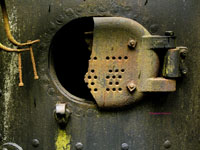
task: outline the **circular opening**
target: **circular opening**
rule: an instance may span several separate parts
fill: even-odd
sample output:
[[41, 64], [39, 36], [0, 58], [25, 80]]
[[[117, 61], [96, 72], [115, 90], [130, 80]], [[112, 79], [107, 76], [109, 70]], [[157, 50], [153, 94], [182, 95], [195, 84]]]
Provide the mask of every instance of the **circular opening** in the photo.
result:
[[121, 69], [121, 72], [124, 72], [125, 70], [126, 69]]
[[[59, 82], [54, 82], [57, 84], [61, 84], [67, 92], [64, 92], [80, 99], [91, 100], [95, 100], [90, 92], [90, 90], [84, 80], [85, 75], [88, 70], [89, 61], [91, 53], [93, 34], [94, 23], [92, 17], [87, 17], [85, 18], [80, 18], [72, 21], [67, 24], [58, 31], [53, 38], [51, 43], [50, 50], [50, 59], [51, 63], [50, 64], [52, 69], [54, 70], [50, 72], [56, 76]], [[86, 77], [92, 81], [93, 79], [97, 79], [97, 76], [90, 76], [90, 75]], [[91, 59], [96, 60], [98, 59], [96, 56]], [[96, 83], [92, 82], [90, 83], [93, 85]], [[91, 73], [95, 72], [94, 68]], [[96, 87], [93, 91], [97, 91]]]
[[111, 76], [106, 76], [106, 79], [109, 79], [110, 77]]
[[122, 88], [117, 89], [120, 91], [122, 91]]
[[128, 56], [125, 56], [124, 59], [128, 59]]
[[113, 70], [109, 70], [110, 74], [112, 71]]

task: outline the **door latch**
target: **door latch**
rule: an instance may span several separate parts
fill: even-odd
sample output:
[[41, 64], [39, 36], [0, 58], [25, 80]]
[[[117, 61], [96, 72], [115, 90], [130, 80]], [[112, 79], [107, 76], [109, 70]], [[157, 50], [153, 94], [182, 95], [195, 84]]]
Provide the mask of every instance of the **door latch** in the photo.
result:
[[176, 78], [179, 77], [187, 71], [184, 60], [188, 50], [186, 47], [176, 47], [174, 33], [170, 31], [166, 32], [164, 36], [152, 35], [140, 24], [130, 19], [118, 17], [94, 17], [94, 22], [93, 43], [91, 57], [90, 56], [88, 71], [85, 76], [85, 82], [87, 83], [90, 90], [99, 107], [121, 107], [138, 101], [143, 98], [144, 93], [151, 92], [172, 92], [176, 91]]

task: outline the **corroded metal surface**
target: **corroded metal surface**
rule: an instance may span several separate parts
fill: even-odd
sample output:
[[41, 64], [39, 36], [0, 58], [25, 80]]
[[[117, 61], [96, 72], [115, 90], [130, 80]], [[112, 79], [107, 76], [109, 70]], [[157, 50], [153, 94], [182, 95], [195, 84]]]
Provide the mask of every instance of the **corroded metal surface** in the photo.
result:
[[[18, 88], [16, 79], [17, 73], [16, 57], [15, 53], [8, 53], [1, 50], [0, 61], [0, 81], [0, 91], [2, 91], [0, 95], [0, 132], [3, 138], [0, 145], [10, 141], [17, 143], [25, 150], [58, 150], [69, 149], [74, 150], [77, 143], [81, 142], [85, 150], [119, 150], [126, 142], [130, 150], [134, 149], [139, 150], [164, 150], [168, 148], [171, 150], [200, 150], [200, 100], [199, 102], [200, 82], [199, 78], [200, 70], [200, 53], [199, 49], [200, 45], [200, 30], [199, 26], [200, 0], [180, 0], [178, 1], [166, 0], [105, 0], [68, 1], [48, 0], [43, 1], [39, 0], [7, 0], [11, 29], [14, 36], [22, 42], [31, 37], [35, 38], [40, 37], [42, 42], [34, 47], [39, 50], [35, 52], [40, 80], [29, 82], [29, 76], [24, 77], [25, 88], [21, 89]], [[189, 69], [188, 74], [177, 83], [177, 91], [173, 93], [148, 96], [134, 107], [115, 111], [100, 111], [93, 105], [89, 105], [84, 101], [76, 101], [72, 98], [68, 97], [57, 89], [49, 76], [48, 63], [49, 46], [53, 37], [59, 29], [72, 20], [84, 16], [118, 16], [130, 18], [136, 20], [146, 28], [153, 34], [162, 35], [164, 31], [170, 30], [175, 31], [177, 38], [177, 44], [183, 44], [188, 47], [190, 52], [186, 61]], [[67, 102], [72, 113], [72, 115], [66, 130], [60, 130], [56, 123], [53, 114], [54, 106], [59, 101]], [[29, 55], [23, 55], [24, 59], [28, 61], [23, 66], [23, 70], [29, 74], [33, 64], [29, 61]], [[9, 45], [4, 34], [2, 23], [0, 30], [2, 43]], [[33, 147], [31, 141], [39, 138], [40, 144], [38, 148]], [[152, 115], [148, 112], [169, 112], [169, 115]], [[65, 42], [62, 50], [65, 50], [67, 41]], [[66, 70], [70, 73], [72, 72], [64, 67], [63, 71]], [[60, 48], [55, 51], [60, 53]]]
[[[138, 61], [140, 53], [141, 46], [141, 37], [144, 35], [149, 35], [148, 31], [136, 22], [129, 19], [114, 17], [109, 18], [104, 18], [94, 18], [94, 30], [93, 47], [91, 57], [89, 61], [89, 67], [88, 72], [85, 76], [85, 81], [87, 82], [92, 94], [100, 107], [117, 107], [129, 104], [136, 101], [142, 97], [142, 93], [136, 91], [131, 94], [127, 88], [127, 85], [130, 80], [134, 81], [137, 86], [138, 82], [138, 76], [140, 76], [140, 71]], [[147, 50], [147, 54], [152, 53], [153, 60], [155, 60], [154, 65], [147, 67], [153, 69], [149, 74], [153, 75], [156, 74], [158, 67], [158, 60], [156, 56], [153, 51], [149, 53]], [[135, 39], [137, 42], [137, 47], [133, 50], [129, 48], [128, 43], [131, 39]], [[146, 55], [146, 53], [143, 54]]]
[[[160, 64], [158, 56], [153, 50], [149, 50], [152, 48], [152, 43], [157, 48], [173, 47], [173, 44], [166, 44], [167, 39], [170, 39], [170, 37], [152, 36], [152, 39], [150, 34], [143, 26], [136, 22], [132, 20], [124, 18], [116, 17], [102, 17], [100, 18], [94, 18], [94, 35], [92, 52], [91, 57], [89, 61], [89, 66], [88, 71], [85, 76], [85, 82], [87, 83], [90, 90], [99, 107], [118, 107], [126, 105], [137, 101], [141, 99], [143, 95], [142, 91], [143, 92], [171, 92], [176, 90], [176, 80], [169, 80], [162, 78], [155, 78], [158, 76], [159, 64]], [[135, 87], [131, 87], [132, 84]], [[143, 39], [148, 39], [147, 41]]]

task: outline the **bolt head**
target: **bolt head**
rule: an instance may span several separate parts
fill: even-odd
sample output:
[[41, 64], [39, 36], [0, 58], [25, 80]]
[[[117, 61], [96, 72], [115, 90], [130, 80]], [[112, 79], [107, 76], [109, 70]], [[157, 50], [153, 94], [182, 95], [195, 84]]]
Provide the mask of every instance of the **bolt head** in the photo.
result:
[[80, 142], [78, 142], [78, 144], [77, 142], [75, 146], [76, 150], [82, 150], [83, 148], [83, 144]]
[[128, 150], [129, 149], [129, 145], [126, 143], [122, 143], [121, 147], [122, 149], [123, 150]]
[[166, 149], [170, 148], [171, 146], [171, 142], [168, 140], [166, 140], [163, 145]]
[[133, 91], [136, 89], [136, 84], [135, 86], [134, 81], [130, 81], [127, 85], [127, 87], [131, 93]]
[[132, 39], [132, 40], [129, 41], [128, 46], [130, 48], [135, 48], [137, 44], [137, 41]]
[[36, 147], [40, 146], [38, 145], [40, 144], [38, 139], [33, 139], [32, 142], [32, 146]]

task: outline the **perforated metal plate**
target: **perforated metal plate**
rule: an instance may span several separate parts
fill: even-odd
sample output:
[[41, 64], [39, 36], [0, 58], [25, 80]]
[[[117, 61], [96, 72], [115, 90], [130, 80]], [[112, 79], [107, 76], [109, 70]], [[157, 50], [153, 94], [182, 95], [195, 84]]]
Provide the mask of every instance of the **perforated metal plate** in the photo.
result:
[[[90, 90], [99, 107], [118, 107], [126, 105], [137, 101], [141, 99], [143, 95], [142, 90], [143, 88], [147, 91], [152, 89], [151, 83], [148, 79], [157, 77], [159, 66], [159, 60], [157, 54], [153, 51], [148, 49], [144, 49], [142, 43], [142, 37], [150, 35], [148, 31], [142, 26], [136, 22], [132, 20], [124, 18], [118, 17], [102, 17], [98, 18], [94, 18], [94, 32], [92, 52], [91, 57], [89, 61], [89, 66], [88, 71], [85, 76], [85, 82], [87, 83]], [[137, 41], [137, 46], [133, 48], [129, 48], [128, 44], [130, 40]], [[147, 82], [148, 87], [144, 86]], [[158, 87], [156, 90], [160, 88]]]

